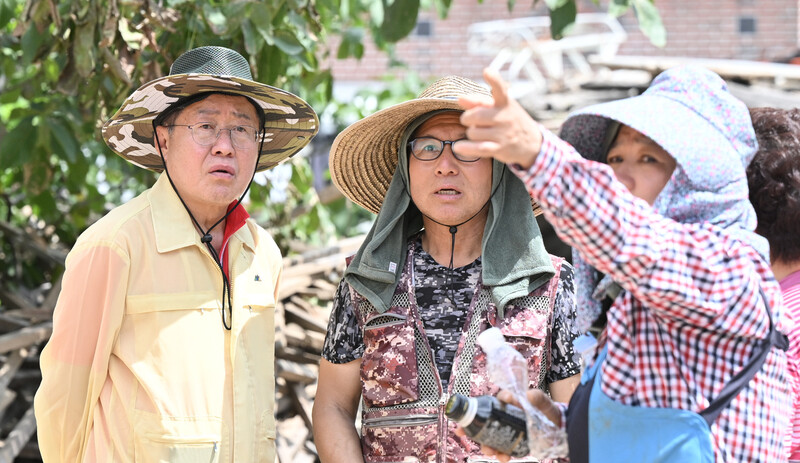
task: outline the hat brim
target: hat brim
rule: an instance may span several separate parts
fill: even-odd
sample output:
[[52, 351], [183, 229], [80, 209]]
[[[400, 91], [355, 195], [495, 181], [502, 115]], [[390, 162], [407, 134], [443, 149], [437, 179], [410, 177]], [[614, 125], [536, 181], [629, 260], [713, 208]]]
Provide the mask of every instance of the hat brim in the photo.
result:
[[[644, 93], [638, 96], [591, 106], [578, 111], [569, 116], [562, 125], [560, 137], [569, 143], [585, 158], [605, 163], [604, 140], [608, 128], [612, 120], [630, 127], [648, 137], [669, 153], [683, 169], [693, 184], [712, 190], [730, 181], [731, 175], [727, 169], [743, 170], [737, 151], [728, 138], [697, 112], [674, 99]], [[697, 156], [697, 150], [706, 150], [705, 155]]]
[[153, 134], [153, 120], [171, 105], [183, 98], [203, 93], [220, 92], [248, 97], [263, 109], [265, 116], [265, 123], [262, 148], [256, 172], [272, 168], [294, 155], [307, 145], [320, 128], [317, 114], [304, 100], [286, 91], [250, 80], [229, 76], [215, 76], [203, 74], [177, 74], [162, 77], [144, 84], [126, 99], [118, 111], [102, 126], [102, 135], [106, 143], [114, 152], [137, 166], [157, 172], [163, 171], [163, 162], [155, 146]]
[[[369, 211], [377, 214], [380, 210], [398, 163], [398, 157], [404, 131], [416, 119], [431, 112], [444, 110], [463, 111], [457, 100], [438, 98], [419, 98], [401, 103], [379, 111], [354, 123], [338, 134], [331, 147], [329, 158], [329, 168], [333, 183], [349, 200]], [[541, 214], [541, 208], [533, 201], [532, 206], [536, 215]]]

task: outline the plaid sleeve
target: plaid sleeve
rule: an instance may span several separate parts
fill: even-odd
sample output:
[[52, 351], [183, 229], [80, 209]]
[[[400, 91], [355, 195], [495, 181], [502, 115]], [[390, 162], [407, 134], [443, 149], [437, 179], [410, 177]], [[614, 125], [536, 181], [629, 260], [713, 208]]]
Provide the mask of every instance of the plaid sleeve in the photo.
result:
[[512, 165], [511, 170], [523, 180], [532, 196], [538, 200], [562, 240], [577, 249], [585, 260], [600, 271], [609, 274], [638, 300], [646, 305], [656, 316], [683, 323], [723, 330], [742, 336], [763, 338], [767, 329], [767, 321], [763, 311], [753, 311], [752, 307], [758, 307], [759, 288], [765, 268], [755, 267], [761, 260], [752, 248], [724, 234], [721, 229], [705, 224], [682, 224], [658, 215], [646, 202], [633, 196], [615, 177], [612, 169], [607, 165], [582, 158], [573, 147], [542, 127], [543, 145], [535, 162], [528, 171]]

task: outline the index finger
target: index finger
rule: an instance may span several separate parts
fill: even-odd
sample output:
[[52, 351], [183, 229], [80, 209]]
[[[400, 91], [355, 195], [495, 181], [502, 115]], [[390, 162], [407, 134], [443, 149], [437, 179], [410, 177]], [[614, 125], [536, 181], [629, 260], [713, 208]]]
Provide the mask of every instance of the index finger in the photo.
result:
[[498, 72], [489, 68], [484, 68], [483, 75], [484, 79], [490, 86], [496, 109], [507, 105], [509, 100], [508, 91], [508, 85], [501, 77]]

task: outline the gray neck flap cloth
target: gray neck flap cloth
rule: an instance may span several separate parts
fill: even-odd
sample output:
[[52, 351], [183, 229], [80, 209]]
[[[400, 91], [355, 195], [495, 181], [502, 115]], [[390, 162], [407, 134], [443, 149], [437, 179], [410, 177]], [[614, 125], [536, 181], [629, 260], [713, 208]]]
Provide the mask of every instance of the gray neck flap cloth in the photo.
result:
[[[542, 237], [533, 213], [531, 199], [520, 179], [507, 170], [503, 163], [493, 160], [492, 193], [482, 243], [482, 283], [489, 289], [501, 318], [505, 307], [511, 300], [525, 296], [552, 278], [555, 272], [551, 259], [543, 244]], [[400, 144], [398, 165], [374, 224], [345, 272], [344, 280], [381, 313], [388, 310], [407, 257], [407, 240], [422, 229], [422, 215], [412, 202], [406, 186], [409, 182], [408, 174], [407, 141], [414, 129], [432, 115], [429, 113], [411, 124], [406, 130]], [[460, 239], [457, 232], [454, 239]]]

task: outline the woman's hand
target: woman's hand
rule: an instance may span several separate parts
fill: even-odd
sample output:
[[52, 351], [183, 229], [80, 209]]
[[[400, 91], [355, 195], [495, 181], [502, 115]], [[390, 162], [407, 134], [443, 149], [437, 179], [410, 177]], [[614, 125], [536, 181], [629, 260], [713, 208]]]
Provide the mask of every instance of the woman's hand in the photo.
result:
[[[527, 398], [530, 403], [539, 410], [557, 427], [561, 426], [562, 415], [560, 410], [553, 400], [544, 392], [539, 389], [530, 389], [527, 393]], [[481, 445], [481, 452], [486, 455], [490, 456], [494, 456], [501, 462], [506, 463], [510, 461], [511, 456], [499, 452], [492, 448]], [[498, 400], [514, 405], [521, 408], [519, 402], [515, 399], [510, 391], [502, 390], [497, 395]], [[459, 426], [455, 431], [458, 436], [465, 436], [465, 434]]]
[[461, 116], [461, 123], [467, 127], [467, 141], [460, 144], [459, 148], [465, 156], [491, 157], [508, 164], [518, 164], [526, 169], [532, 165], [541, 149], [542, 135], [538, 124], [518, 102], [509, 96], [507, 83], [494, 70], [484, 69], [484, 79], [491, 87], [492, 97], [478, 96], [459, 97], [459, 104], [466, 110]]

